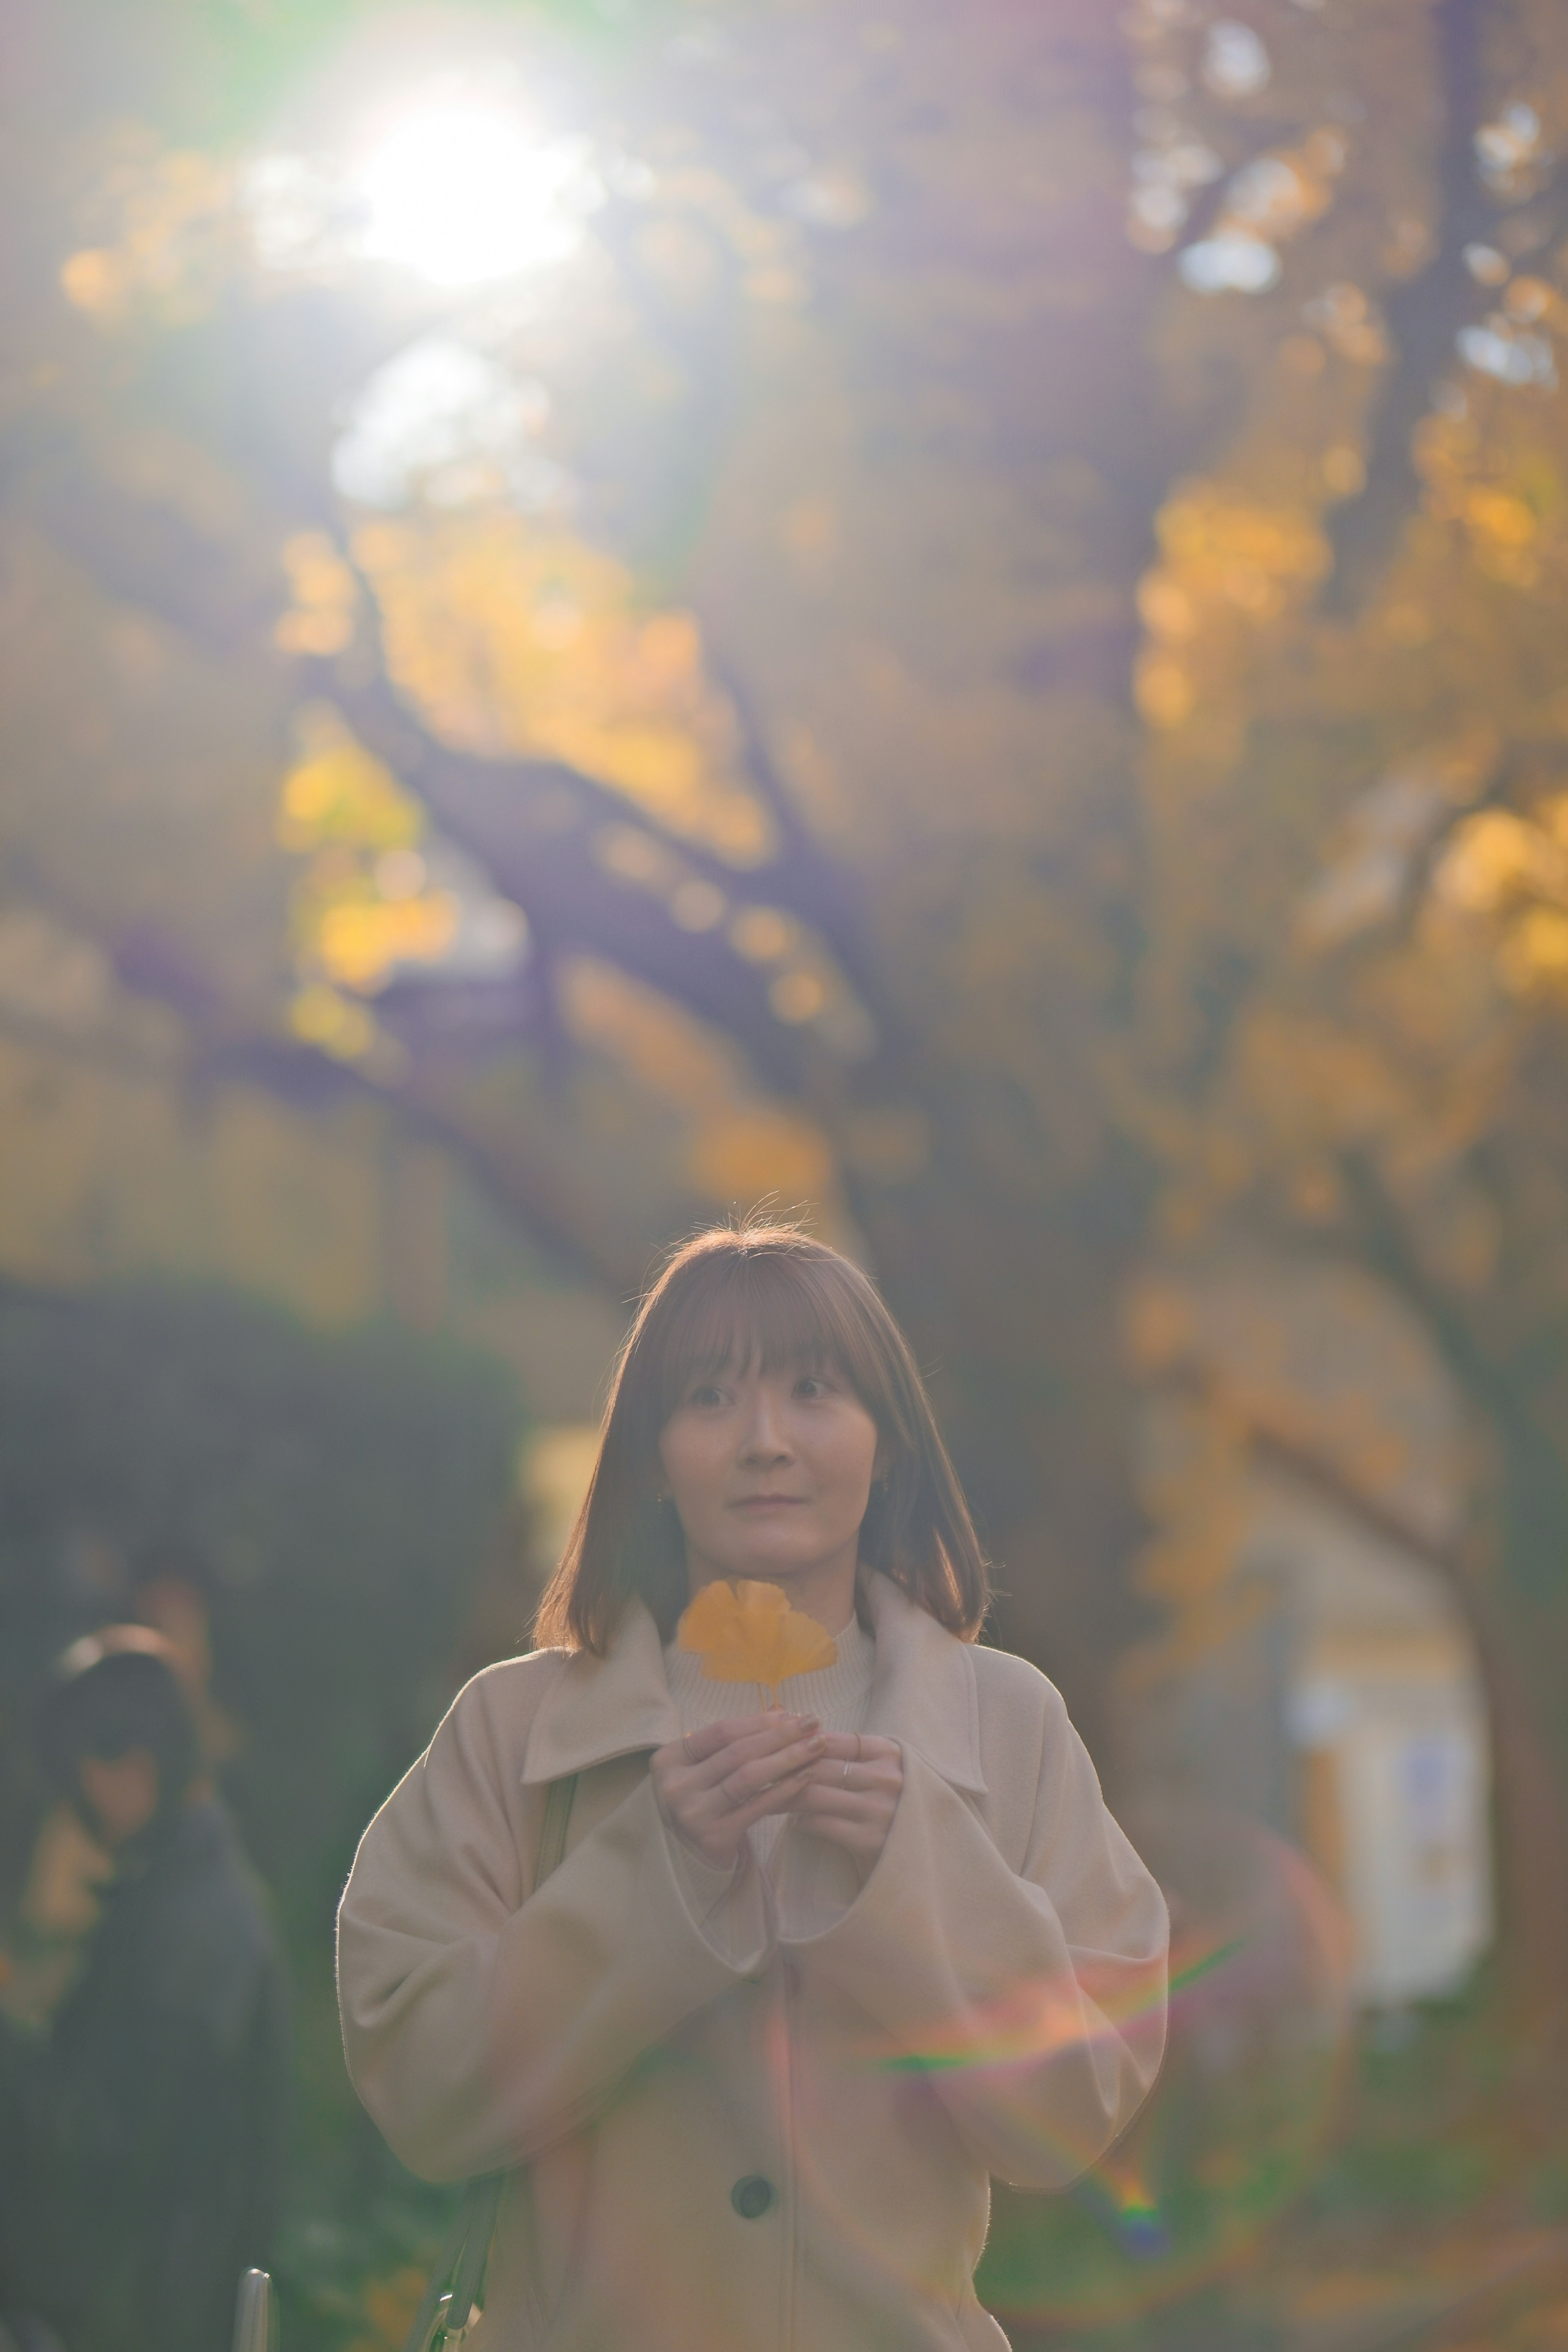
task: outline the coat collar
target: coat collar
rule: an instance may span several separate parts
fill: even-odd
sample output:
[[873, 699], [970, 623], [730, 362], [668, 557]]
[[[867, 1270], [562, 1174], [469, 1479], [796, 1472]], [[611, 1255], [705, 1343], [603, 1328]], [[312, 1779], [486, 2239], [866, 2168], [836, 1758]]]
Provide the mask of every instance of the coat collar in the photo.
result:
[[644, 1602], [635, 1598], [629, 1602], [605, 1656], [598, 1659], [583, 1650], [570, 1654], [539, 1705], [527, 1738], [522, 1779], [525, 1786], [549, 1782], [624, 1755], [649, 1750], [681, 1737], [682, 1722], [668, 1686], [658, 1628]]
[[[644, 1752], [680, 1737], [681, 1720], [665, 1675], [662, 1645], [653, 1618], [641, 1600], [631, 1601], [605, 1658], [571, 1654], [539, 1706], [528, 1737], [522, 1778], [525, 1785], [538, 1785], [626, 1755]], [[885, 1576], [870, 1571], [864, 1587], [877, 1647], [865, 1727], [913, 1748], [950, 1786], [982, 1795], [977, 1689], [970, 1647], [948, 1632]]]

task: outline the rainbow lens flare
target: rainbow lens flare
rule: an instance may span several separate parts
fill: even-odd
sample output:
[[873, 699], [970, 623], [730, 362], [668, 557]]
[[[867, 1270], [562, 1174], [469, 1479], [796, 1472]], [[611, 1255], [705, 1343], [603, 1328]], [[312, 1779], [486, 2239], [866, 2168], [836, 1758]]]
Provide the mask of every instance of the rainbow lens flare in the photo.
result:
[[978, 2285], [983, 2300], [1004, 2319], [1100, 2326], [1188, 2294], [1238, 2262], [1310, 2181], [1332, 2128], [1349, 2039], [1349, 1940], [1335, 1899], [1306, 1860], [1284, 1841], [1244, 1818], [1192, 1811], [1131, 1824], [1134, 1840], [1167, 1893], [1173, 1923], [1170, 2042], [1155, 2092], [1129, 2132], [1062, 2197], [1049, 2199], [998, 2188]]

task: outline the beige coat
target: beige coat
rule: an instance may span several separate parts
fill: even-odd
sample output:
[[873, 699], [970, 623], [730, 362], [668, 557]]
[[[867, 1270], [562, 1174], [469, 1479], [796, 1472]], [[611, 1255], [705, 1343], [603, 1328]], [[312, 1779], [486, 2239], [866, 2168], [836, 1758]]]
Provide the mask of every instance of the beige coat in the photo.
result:
[[[653, 1801], [647, 1752], [680, 1734], [653, 1618], [635, 1603], [606, 1659], [542, 1651], [477, 1675], [366, 1832], [340, 1908], [339, 1979], [349, 2065], [361, 2097], [403, 2161], [435, 2180], [511, 2167], [473, 2352], [992, 2352], [1006, 2343], [970, 2283], [988, 2228], [988, 2177], [1053, 2189], [1090, 2164], [1124, 2126], [1149, 2089], [1163, 2048], [1166, 1912], [1159, 1892], [1104, 1807], [1093, 1769], [1052, 1685], [1018, 1656], [958, 1642], [880, 1574], [868, 1580], [877, 1655], [866, 1727], [902, 1742], [905, 1781], [883, 1854], [857, 1895], [836, 1851], [801, 1835], [798, 1849], [821, 1862], [821, 1926], [791, 1941], [775, 1933], [772, 1893], [752, 1869], [707, 1907]], [[530, 1893], [548, 1784], [580, 1773], [563, 1863]]]

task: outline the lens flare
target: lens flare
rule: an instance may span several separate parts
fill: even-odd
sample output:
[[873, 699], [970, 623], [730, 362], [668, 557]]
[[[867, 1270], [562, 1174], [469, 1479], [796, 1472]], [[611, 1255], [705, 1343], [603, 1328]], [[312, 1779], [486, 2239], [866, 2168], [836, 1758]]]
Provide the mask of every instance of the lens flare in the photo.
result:
[[361, 256], [405, 268], [434, 285], [455, 289], [473, 288], [549, 267], [570, 257], [581, 239], [583, 222], [601, 195], [582, 141], [545, 135], [512, 103], [459, 94], [412, 108], [384, 129], [358, 160], [351, 184], [361, 223]]
[[1085, 2194], [1092, 2202], [1099, 2200], [1112, 2226], [1129, 2252], [1144, 2261], [1167, 2255], [1170, 2250], [1170, 2235], [1159, 2200], [1145, 2178], [1136, 2158], [1113, 2152], [1086, 2177]]
[[[1071, 2326], [1104, 2325], [1184, 2295], [1239, 2261], [1309, 2182], [1331, 2129], [1350, 2032], [1350, 1945], [1339, 1906], [1312, 1866], [1290, 1845], [1247, 1820], [1196, 1811], [1133, 1824], [1133, 1835], [1168, 1895], [1173, 1920], [1170, 2042], [1159, 2084], [1130, 2131], [1062, 2197], [1048, 2200], [999, 2188], [978, 2283], [983, 2300], [1004, 2318]], [[1121, 2032], [1135, 2025], [1136, 1995], [1131, 1990], [1113, 2018]]]

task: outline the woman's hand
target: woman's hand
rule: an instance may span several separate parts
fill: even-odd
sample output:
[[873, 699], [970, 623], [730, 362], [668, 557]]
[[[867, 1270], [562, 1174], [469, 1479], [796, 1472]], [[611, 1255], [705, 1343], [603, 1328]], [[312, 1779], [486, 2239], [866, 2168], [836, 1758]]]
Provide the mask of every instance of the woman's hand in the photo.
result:
[[828, 1746], [816, 1719], [769, 1709], [766, 1714], [727, 1719], [700, 1728], [653, 1752], [651, 1769], [659, 1807], [674, 1832], [705, 1861], [718, 1868], [733, 1867], [750, 1825], [767, 1814], [789, 1811]]
[[897, 1741], [869, 1734], [827, 1734], [821, 1742], [822, 1757], [809, 1772], [805, 1786], [788, 1806], [803, 1830], [841, 1848], [852, 1856], [862, 1885], [881, 1854], [895, 1812], [904, 1782], [902, 1751]]

